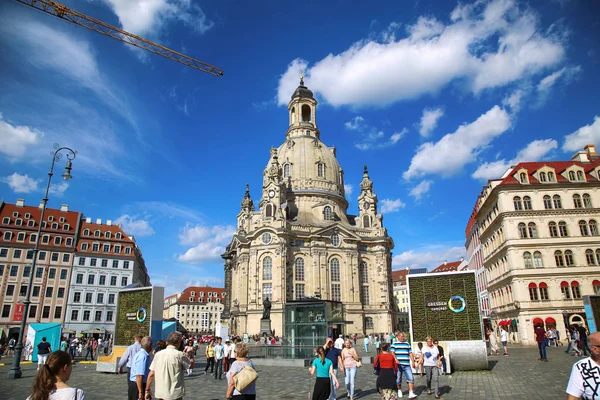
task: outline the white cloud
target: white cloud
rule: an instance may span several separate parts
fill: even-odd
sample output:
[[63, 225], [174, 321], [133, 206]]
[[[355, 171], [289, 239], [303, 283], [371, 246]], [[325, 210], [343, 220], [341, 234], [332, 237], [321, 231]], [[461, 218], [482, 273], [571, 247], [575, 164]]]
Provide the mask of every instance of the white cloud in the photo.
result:
[[419, 127], [419, 132], [422, 137], [429, 137], [430, 133], [437, 127], [438, 120], [444, 115], [444, 109], [440, 107], [434, 108], [425, 109], [424, 108]]
[[381, 200], [381, 212], [384, 213], [390, 213], [399, 211], [400, 208], [404, 208], [405, 204], [399, 199], [391, 200], [393, 199], [385, 199]]
[[56, 184], [51, 184], [50, 186], [49, 193], [54, 195], [58, 197], [62, 197], [63, 196], [65, 191], [69, 188], [69, 183], [64, 181], [61, 182]]
[[561, 81], [565, 84], [569, 83], [574, 79], [581, 73], [582, 69], [579, 65], [574, 67], [564, 67], [543, 78], [539, 83], [536, 88], [538, 93], [538, 99], [537, 106], [543, 105], [546, 101], [552, 89]]
[[352, 119], [352, 120], [345, 123], [345, 125], [346, 129], [353, 130], [361, 130], [364, 128], [365, 124], [365, 120], [362, 116], [357, 116]]
[[562, 147], [563, 151], [574, 151], [583, 150], [584, 146], [588, 144], [593, 144], [598, 145], [600, 142], [600, 116], [596, 115], [593, 122], [589, 125], [586, 125], [578, 129], [565, 137], [564, 143]]
[[394, 268], [404, 268], [408, 267], [413, 268], [427, 268], [430, 270], [435, 268], [440, 265], [446, 260], [449, 262], [460, 260], [461, 257], [465, 257], [465, 248], [461, 246], [451, 247], [445, 247], [441, 245], [424, 246], [417, 250], [409, 250], [393, 257], [392, 264]]
[[116, 219], [114, 222], [122, 227], [126, 234], [136, 236], [150, 236], [155, 234], [154, 229], [150, 225], [149, 221], [142, 219], [140, 219], [136, 216], [132, 216], [125, 214]]
[[225, 247], [230, 241], [236, 230], [234, 226], [227, 225], [227, 226], [222, 225], [208, 226], [198, 224], [194, 226], [187, 224], [179, 235], [180, 243], [185, 246], [194, 246], [187, 250], [184, 254], [178, 255], [178, 260], [184, 262], [194, 264], [199, 264], [218, 261], [221, 254], [225, 251]]
[[[153, 285], [160, 286], [165, 288], [165, 296], [171, 295], [176, 293], [180, 293], [186, 288], [192, 286], [203, 286], [224, 287], [224, 279], [210, 276], [204, 268], [191, 265], [187, 265], [181, 272], [176, 274], [168, 272], [164, 274], [158, 273], [150, 273], [151, 281]], [[170, 268], [182, 269], [178, 266], [174, 266]]]
[[521, 162], [532, 162], [540, 160], [550, 152], [558, 147], [557, 141], [552, 139], [534, 140], [517, 153], [516, 157], [511, 160], [502, 159], [491, 162], [487, 162], [478, 167], [476, 171], [471, 175], [475, 179], [486, 180], [499, 178], [505, 173], [507, 169]]
[[22, 158], [25, 154], [28, 148], [38, 144], [43, 137], [43, 133], [27, 126], [18, 126], [4, 120], [1, 112], [0, 114], [0, 143], [3, 143], [0, 147], [0, 153], [2, 153], [10, 160], [16, 160]]
[[474, 162], [478, 153], [495, 138], [499, 136], [511, 127], [510, 118], [506, 111], [495, 105], [494, 107], [481, 116], [474, 122], [460, 126], [454, 133], [447, 134], [436, 143], [428, 142], [421, 145], [412, 159], [409, 169], [403, 173], [404, 179], [408, 180], [430, 174], [438, 174], [444, 176], [450, 176], [458, 172], [468, 163]]
[[344, 184], [344, 186], [345, 194], [349, 196], [350, 195], [352, 194], [354, 186], [351, 184]]
[[434, 182], [430, 180], [424, 180], [410, 190], [409, 195], [413, 197], [414, 197], [415, 200], [419, 200], [430, 190], [431, 186]]
[[409, 130], [405, 128], [401, 131], [393, 134], [386, 139], [386, 134], [382, 131], [373, 126], [369, 125], [363, 117], [357, 116], [344, 124], [346, 129], [360, 133], [360, 141], [354, 145], [355, 147], [361, 150], [378, 149], [394, 146]]
[[180, 22], [197, 32], [202, 34], [213, 27], [214, 23], [207, 18], [205, 14], [199, 6], [190, 0], [104, 0], [111, 8], [118, 18], [124, 30], [140, 35], [152, 33], [156, 34], [170, 22]]
[[512, 83], [531, 78], [560, 63], [565, 55], [564, 38], [542, 28], [536, 13], [530, 7], [519, 7], [514, 0], [494, 0], [487, 2], [480, 1], [469, 5], [459, 4], [451, 14], [451, 19], [447, 24], [431, 17], [420, 17], [415, 24], [407, 27], [404, 36], [397, 38], [395, 34], [385, 34], [383, 40], [365, 39], [352, 44], [347, 50], [337, 54], [331, 54], [309, 66], [307, 61], [300, 59], [293, 60], [279, 82], [277, 99], [280, 105], [287, 104], [291, 94], [297, 86], [300, 69], [306, 71], [306, 84], [328, 103], [336, 107], [346, 105], [355, 106], [382, 105], [435, 93], [455, 80], [463, 81], [469, 90], [476, 94], [487, 89], [505, 86]]
[[518, 89], [502, 100], [502, 104], [506, 107], [510, 108], [510, 110], [513, 115], [516, 114], [520, 111], [520, 105], [522, 100], [526, 93], [526, 91], [522, 89]]
[[3, 178], [1, 178], [2, 181], [8, 184], [11, 189], [16, 193], [28, 193], [35, 192], [39, 190], [38, 186], [40, 181], [33, 179], [26, 174], [20, 174], [15, 172], [13, 174]]

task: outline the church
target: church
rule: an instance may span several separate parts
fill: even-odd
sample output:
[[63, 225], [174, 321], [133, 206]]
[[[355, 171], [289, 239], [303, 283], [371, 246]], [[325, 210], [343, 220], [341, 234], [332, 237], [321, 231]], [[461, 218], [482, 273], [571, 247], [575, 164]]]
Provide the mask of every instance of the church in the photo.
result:
[[247, 185], [237, 220], [237, 230], [222, 257], [225, 261], [225, 307], [221, 320], [229, 322], [230, 330], [239, 336], [260, 334], [266, 298], [270, 303], [270, 331], [294, 344], [311, 344], [328, 336], [390, 332], [395, 326], [396, 306], [393, 295], [391, 272], [393, 242], [383, 225], [383, 217], [378, 211], [378, 201], [366, 165], [360, 185], [357, 214], [349, 214], [344, 187], [344, 172], [337, 160], [335, 147], [328, 147], [322, 141], [316, 118], [317, 102], [301, 77], [300, 84], [293, 94], [288, 105], [289, 123], [284, 142], [277, 148], [271, 148], [269, 161], [264, 169], [260, 200], [256, 207]]

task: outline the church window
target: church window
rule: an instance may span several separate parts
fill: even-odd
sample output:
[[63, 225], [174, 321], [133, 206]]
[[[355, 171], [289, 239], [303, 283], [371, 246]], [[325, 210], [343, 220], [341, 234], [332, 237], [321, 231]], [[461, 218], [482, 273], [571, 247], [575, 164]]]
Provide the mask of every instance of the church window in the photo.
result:
[[363, 261], [363, 262], [360, 263], [360, 279], [362, 284], [367, 284], [368, 282], [368, 267], [367, 263]]
[[302, 258], [297, 258], [295, 261], [295, 280], [300, 281], [304, 281], [304, 259]]
[[365, 329], [374, 329], [373, 318], [371, 317], [365, 317]]
[[263, 280], [271, 280], [272, 278], [272, 261], [271, 257], [268, 256], [263, 259]]
[[263, 283], [263, 289], [262, 293], [263, 299], [267, 298], [272, 299], [272, 284], [270, 283]]
[[363, 227], [368, 228], [370, 227], [370, 217], [368, 215], [364, 215], [366, 216], [363, 216]]
[[361, 289], [361, 301], [363, 305], [368, 305], [370, 301], [369, 296], [369, 286], [362, 286]]
[[271, 234], [267, 232], [264, 232], [262, 236], [262, 241], [264, 244], [268, 244], [270, 243], [272, 238], [271, 239]]
[[333, 282], [340, 282], [340, 264], [338, 259], [337, 258], [333, 258], [330, 262], [330, 266], [331, 280]]
[[274, 217], [275, 213], [275, 206], [271, 204], [267, 204], [265, 209], [265, 213], [266, 217]]
[[318, 163], [317, 166], [317, 176], [320, 177], [324, 177], [324, 164], [322, 163]]
[[295, 298], [296, 300], [300, 300], [304, 298], [305, 296], [305, 285], [302, 283], [298, 283], [296, 284], [295, 285]]
[[302, 121], [304, 122], [308, 122], [312, 121], [311, 110], [310, 106], [306, 105], [303, 105], [301, 109], [302, 111]]
[[338, 247], [340, 244], [340, 239], [338, 234], [337, 233], [333, 233], [331, 236], [331, 241], [333, 246]]
[[289, 163], [285, 163], [283, 167], [283, 176], [287, 178], [288, 177], [290, 176], [290, 165]]
[[323, 210], [324, 219], [327, 220], [333, 220], [333, 216], [332, 207], [330, 206], [325, 206]]
[[331, 300], [340, 302], [341, 300], [341, 285], [338, 283], [334, 283], [330, 286], [332, 286]]

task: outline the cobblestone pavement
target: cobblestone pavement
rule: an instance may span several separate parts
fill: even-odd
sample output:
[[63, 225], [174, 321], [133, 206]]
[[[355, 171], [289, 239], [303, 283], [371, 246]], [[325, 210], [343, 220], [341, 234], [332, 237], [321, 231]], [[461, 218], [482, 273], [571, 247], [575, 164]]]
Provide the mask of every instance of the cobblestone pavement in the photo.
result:
[[[563, 353], [566, 347], [552, 347], [548, 349], [548, 363], [538, 361], [537, 348], [527, 347], [509, 347], [510, 357], [494, 356], [489, 358], [491, 371], [462, 371], [440, 377], [440, 385], [443, 399], [451, 400], [502, 399], [566, 399], [565, 391], [572, 364], [579, 359]], [[314, 380], [305, 369], [297, 367], [257, 367], [259, 374], [257, 385], [257, 399], [308, 399], [308, 393], [312, 391]], [[97, 373], [94, 365], [76, 364], [69, 384], [85, 390], [88, 399], [126, 399], [126, 376]], [[209, 400], [225, 398], [226, 380], [215, 380], [213, 376], [201, 374], [205, 365], [200, 362], [191, 377], [186, 378], [187, 394], [185, 399], [196, 399]], [[28, 396], [35, 374], [36, 365], [23, 365], [23, 378], [17, 381], [7, 379], [6, 374], [10, 368], [12, 358], [2, 358], [5, 366], [0, 368], [0, 400], [24, 400]], [[366, 366], [358, 370], [355, 394], [355, 399], [379, 399], [375, 389], [375, 378], [370, 367]], [[420, 399], [434, 399], [426, 394], [424, 377], [415, 376], [416, 392]], [[342, 387], [338, 392], [338, 399], [346, 399], [346, 392]], [[407, 398], [407, 386], [403, 384], [404, 398]], [[339, 374], [342, 386], [343, 376]]]

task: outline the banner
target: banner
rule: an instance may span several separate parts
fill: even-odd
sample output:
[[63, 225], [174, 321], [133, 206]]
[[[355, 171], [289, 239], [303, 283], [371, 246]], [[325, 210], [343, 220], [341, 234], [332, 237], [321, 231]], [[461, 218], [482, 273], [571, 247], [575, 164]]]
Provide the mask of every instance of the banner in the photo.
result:
[[22, 321], [23, 317], [24, 309], [24, 304], [16, 304], [13, 316], [13, 321]]

